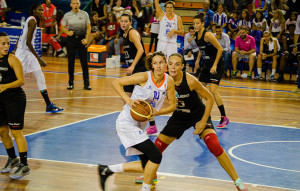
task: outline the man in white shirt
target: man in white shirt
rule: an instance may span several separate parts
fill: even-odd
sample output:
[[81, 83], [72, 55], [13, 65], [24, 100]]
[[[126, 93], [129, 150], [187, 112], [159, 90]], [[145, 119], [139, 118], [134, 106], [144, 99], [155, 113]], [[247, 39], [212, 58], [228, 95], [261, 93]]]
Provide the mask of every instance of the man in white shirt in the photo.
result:
[[215, 28], [216, 28], [216, 33], [214, 33], [215, 36], [219, 43], [222, 47], [224, 51], [223, 52], [222, 54], [224, 58], [225, 62], [225, 70], [224, 72], [226, 76], [227, 74], [227, 69], [231, 67], [232, 67], [231, 60], [231, 53], [230, 40], [229, 36], [225, 33], [224, 33], [221, 25], [217, 24]]
[[[184, 40], [184, 48], [183, 52], [185, 63], [185, 64], [189, 64], [185, 66], [187, 67], [185, 68], [190, 68], [187, 66], [191, 66], [194, 70], [195, 65], [195, 61], [197, 57], [199, 50], [199, 49], [194, 39], [195, 31], [193, 26], [190, 26], [189, 29], [189, 33], [186, 34]], [[193, 57], [194, 59], [191, 58]], [[188, 72], [188, 69], [187, 70]]]

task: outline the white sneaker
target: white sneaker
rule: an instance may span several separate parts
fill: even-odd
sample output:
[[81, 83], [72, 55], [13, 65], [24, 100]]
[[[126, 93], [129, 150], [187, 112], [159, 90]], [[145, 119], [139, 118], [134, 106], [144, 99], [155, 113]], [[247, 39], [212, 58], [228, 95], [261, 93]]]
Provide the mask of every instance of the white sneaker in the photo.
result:
[[67, 55], [67, 49], [68, 48], [64, 47], [62, 49], [65, 55], [66, 57]]
[[62, 53], [57, 56], [59, 57], [65, 57], [67, 55], [64, 53]]

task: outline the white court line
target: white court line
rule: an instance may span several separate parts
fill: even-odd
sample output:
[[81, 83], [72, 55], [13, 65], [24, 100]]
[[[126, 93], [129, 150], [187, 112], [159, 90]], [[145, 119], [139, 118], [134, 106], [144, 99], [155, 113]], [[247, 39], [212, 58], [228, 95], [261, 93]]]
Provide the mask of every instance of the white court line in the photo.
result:
[[[211, 180], [225, 182], [233, 183], [232, 182], [234, 181], [219, 179], [211, 178], [194, 176], [188, 175], [177, 174], [171, 173], [159, 172], [158, 170], [157, 174], [160, 176], [167, 176], [181, 178], [193, 178]], [[52, 160], [44, 159], [32, 158], [28, 158], [29, 162], [31, 160], [36, 160], [49, 162], [60, 163], [73, 164], [80, 165], [84, 165], [90, 167], [96, 167], [99, 165], [84, 163], [70, 162], [64, 161]], [[259, 186], [273, 188], [279, 189], [283, 189], [289, 191], [299, 191], [297, 190], [288, 188], [269, 186], [270, 185], [265, 185], [252, 183], [244, 182], [246, 184], [252, 185], [253, 187], [257, 187]], [[0, 156], [4, 157], [8, 157], [5, 155], [0, 155]]]
[[[286, 126], [274, 125], [258, 124], [252, 123], [238, 122], [234, 121], [236, 122], [234, 122], [230, 121], [229, 125], [231, 122], [234, 123], [240, 123], [245, 124], [256, 125], [265, 126], [269, 126], [283, 128], [298, 129], [300, 130], [299, 128], [294, 127], [290, 126]], [[212, 121], [217, 121], [215, 120], [214, 120]]]
[[248, 161], [240, 158], [233, 154], [233, 150], [237, 148], [242, 146], [254, 144], [271, 143], [280, 143], [284, 142], [293, 143], [300, 143], [300, 141], [263, 141], [261, 142], [253, 142], [249, 143], [241, 144], [231, 147], [228, 151], [229, 154], [236, 159], [244, 162], [247, 163], [263, 167], [270, 168], [278, 170], [280, 170], [294, 172], [300, 173], [300, 171], [296, 170], [285, 169], [271, 166], [259, 164], [257, 163]]

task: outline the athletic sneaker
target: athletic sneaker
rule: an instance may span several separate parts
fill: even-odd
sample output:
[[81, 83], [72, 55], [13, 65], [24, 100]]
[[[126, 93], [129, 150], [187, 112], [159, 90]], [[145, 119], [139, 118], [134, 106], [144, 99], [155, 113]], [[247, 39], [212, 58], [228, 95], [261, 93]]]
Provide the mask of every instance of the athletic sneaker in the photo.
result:
[[294, 89], [296, 90], [291, 91], [291, 93], [300, 93], [300, 89], [298, 88]]
[[9, 175], [10, 178], [15, 179], [19, 179], [26, 175], [30, 174], [30, 167], [29, 169], [28, 165], [25, 165], [21, 163], [18, 165], [18, 169], [13, 173]]
[[157, 132], [157, 128], [156, 125], [152, 125], [154, 126], [149, 126], [148, 130], [147, 128], [146, 130], [148, 135], [156, 135], [158, 131]]
[[[144, 176], [139, 176], [141, 177], [137, 177], [135, 181], [136, 184], [143, 184], [143, 180]], [[157, 180], [157, 175], [153, 181], [153, 183], [155, 183], [159, 180]]]
[[224, 128], [227, 127], [225, 126], [229, 124], [229, 118], [226, 116], [222, 116], [220, 122], [217, 126], [217, 128]]
[[2, 168], [1, 173], [6, 173], [10, 172], [13, 168], [17, 166], [19, 162], [19, 159], [17, 158], [11, 159], [13, 158], [8, 158], [6, 165]]
[[270, 75], [269, 79], [270, 81], [274, 81], [275, 80], [274, 75]]
[[250, 78], [252, 78], [252, 72], [248, 72], [248, 73], [247, 77]]
[[277, 77], [277, 82], [279, 83], [283, 81], [284, 81], [284, 76], [283, 75], [279, 75], [278, 79]]
[[239, 178], [233, 183], [235, 184], [237, 189], [239, 190], [237, 191], [250, 191], [248, 188], [244, 187], [242, 180]]
[[234, 77], [236, 76], [238, 71], [236, 70], [234, 70], [232, 74], [233, 78]]
[[114, 173], [109, 169], [107, 165], [103, 165], [99, 164], [98, 167], [98, 173], [100, 177], [100, 183], [103, 190], [104, 191], [105, 189], [105, 183], [108, 177]]
[[256, 76], [255, 76], [254, 80], [262, 80], [262, 75], [261, 74]]
[[65, 110], [62, 108], [60, 108], [56, 106], [52, 103], [50, 105], [46, 107], [46, 113], [57, 113], [63, 111]]

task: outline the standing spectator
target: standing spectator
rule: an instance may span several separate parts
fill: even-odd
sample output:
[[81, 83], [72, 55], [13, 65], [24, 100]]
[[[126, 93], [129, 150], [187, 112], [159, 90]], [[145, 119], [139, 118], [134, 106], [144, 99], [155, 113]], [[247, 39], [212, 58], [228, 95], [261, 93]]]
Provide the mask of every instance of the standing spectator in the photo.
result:
[[87, 46], [91, 45], [92, 44], [98, 44], [101, 39], [104, 38], [104, 34], [106, 33], [106, 30], [104, 22], [100, 19], [98, 19], [98, 13], [95, 11], [94, 10], [91, 14], [91, 19], [90, 17], [91, 23], [91, 32], [89, 40], [87, 44]]
[[[195, 59], [186, 61], [189, 65], [190, 66], [195, 67], [195, 62], [199, 52], [199, 49], [194, 39], [195, 37], [195, 31], [194, 26], [190, 26], [189, 29], [189, 33], [186, 34], [184, 38], [184, 48], [183, 53], [185, 56], [186, 54], [188, 58], [192, 57], [192, 54], [194, 58]], [[185, 65], [187, 69], [187, 65], [185, 63]]]
[[239, 26], [239, 14], [237, 10], [234, 10], [232, 13], [232, 17], [229, 21], [228, 26], [228, 30], [229, 28], [228, 34], [231, 38], [235, 40], [236, 36], [237, 32], [238, 34]]
[[111, 57], [113, 55], [114, 51], [114, 41], [117, 35], [118, 29], [119, 31], [120, 24], [117, 19], [114, 13], [112, 12], [111, 11], [108, 15], [108, 20], [106, 26], [106, 33], [105, 37], [101, 39], [99, 44], [101, 45], [105, 45], [108, 41], [109, 43], [109, 57]]
[[243, 27], [247, 29], [247, 31], [251, 31], [250, 30], [252, 26], [251, 22], [250, 17], [249, 11], [247, 9], [243, 9], [241, 13], [239, 24], [239, 28]]
[[277, 64], [277, 60], [278, 56], [277, 53], [280, 48], [279, 44], [277, 39], [272, 37], [269, 31], [265, 31], [263, 34], [263, 38], [261, 39], [260, 46], [260, 51], [257, 60], [257, 68], [258, 74], [257, 78], [261, 79], [262, 77], [262, 64], [263, 60], [266, 61], [272, 61], [272, 72], [270, 76], [267, 76], [266, 80], [274, 81], [274, 78], [276, 70]]
[[160, 24], [156, 17], [156, 12], [154, 12], [152, 17], [151, 18], [147, 27], [147, 33], [149, 30], [149, 28], [151, 24], [151, 28], [150, 32], [151, 38], [149, 48], [149, 54], [153, 54], [151, 53], [153, 42], [155, 42], [154, 52], [156, 52], [158, 40], [158, 36], [160, 25]]
[[273, 18], [271, 20], [270, 26], [269, 28], [269, 32], [273, 35], [271, 36], [278, 38], [276, 39], [280, 39], [282, 34], [285, 30], [285, 21], [284, 17], [282, 13], [278, 8], [277, 10], [275, 10]]
[[237, 37], [235, 43], [235, 50], [232, 54], [233, 73], [232, 76], [236, 76], [237, 74], [237, 63], [242, 59], [249, 59], [249, 67], [248, 78], [251, 78], [252, 76], [252, 71], [254, 66], [256, 55], [256, 46], [255, 39], [251, 36], [247, 34], [247, 30], [245, 27], [241, 27], [240, 30], [240, 36]]
[[205, 17], [205, 25], [204, 25], [206, 29], [209, 29], [209, 27], [211, 23], [213, 20], [214, 13], [210, 8], [210, 1], [208, 0], [204, 0], [203, 5], [203, 9], [200, 10], [196, 13], [199, 14], [200, 12], [204, 12], [206, 16]]
[[42, 37], [42, 49], [46, 51], [47, 51], [49, 43], [49, 41], [51, 37], [51, 35], [54, 36], [53, 34], [56, 34], [55, 27], [57, 23], [56, 22], [56, 15], [57, 11], [55, 6], [51, 3], [51, 0], [45, 0], [45, 2], [46, 3], [42, 4], [44, 10], [43, 14], [44, 22], [44, 27]]
[[[61, 30], [68, 35], [67, 43], [68, 61], [69, 85], [66, 89], [71, 90], [74, 88], [74, 67], [75, 61], [76, 51], [78, 51], [79, 56], [83, 73], [84, 87], [85, 90], [91, 90], [89, 79], [89, 74], [87, 60], [87, 48], [86, 46], [91, 32], [91, 28], [89, 16], [88, 16], [87, 12], [80, 10], [81, 4], [79, 0], [71, 0], [71, 5], [72, 10], [66, 13], [62, 19]], [[67, 31], [66, 26], [69, 26]]]
[[298, 16], [297, 21], [295, 34], [294, 43], [293, 54], [296, 55], [297, 55], [298, 63], [298, 68], [297, 72], [298, 76], [297, 81], [297, 88], [291, 92], [294, 93], [300, 93], [300, 60], [299, 56], [300, 58], [299, 51], [299, 43], [300, 27], [300, 16]]
[[229, 36], [225, 33], [223, 31], [221, 26], [220, 25], [216, 25], [216, 33], [214, 34], [219, 43], [222, 47], [223, 48], [223, 52], [222, 54], [224, 58], [225, 62], [225, 67], [224, 74], [227, 75], [227, 71], [230, 66], [231, 68], [231, 55], [230, 40]]
[[117, 6], [113, 7], [113, 12], [115, 15], [117, 19], [117, 21], [119, 21], [121, 16], [125, 10], [122, 6], [121, 7], [122, 1], [120, 0], [116, 0], [116, 5]]
[[144, 18], [145, 24], [149, 23], [149, 19], [150, 19], [153, 12], [153, 0], [141, 0], [140, 2], [142, 7], [144, 11], [144, 16], [145, 16]]
[[217, 23], [217, 24], [221, 25], [224, 30], [224, 32], [226, 32], [225, 28], [226, 28], [228, 22], [228, 18], [225, 12], [224, 11], [224, 6], [223, 4], [219, 4], [218, 7], [217, 11], [214, 15], [213, 18], [213, 22]]
[[259, 43], [261, 39], [263, 32], [266, 30], [267, 26], [267, 22], [265, 18], [263, 17], [263, 13], [260, 11], [256, 11], [255, 15], [255, 19], [254, 17], [252, 24], [251, 36], [255, 37], [256, 41], [256, 43]]
[[105, 4], [106, 3], [100, 0], [93, 0], [91, 6], [91, 14], [94, 11], [98, 13], [98, 20], [99, 20], [103, 22], [105, 22], [107, 18], [107, 8]]
[[0, 3], [0, 23], [4, 22], [6, 17], [7, 9], [7, 5], [5, 0], [1, 0]]
[[141, 35], [143, 35], [145, 26], [144, 21], [144, 13], [139, 0], [132, 0], [132, 3], [131, 10], [133, 14], [133, 18], [138, 22], [138, 27], [140, 27], [141, 31]]

